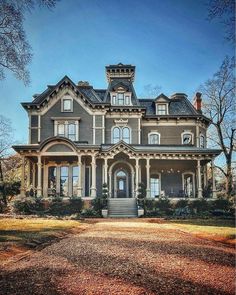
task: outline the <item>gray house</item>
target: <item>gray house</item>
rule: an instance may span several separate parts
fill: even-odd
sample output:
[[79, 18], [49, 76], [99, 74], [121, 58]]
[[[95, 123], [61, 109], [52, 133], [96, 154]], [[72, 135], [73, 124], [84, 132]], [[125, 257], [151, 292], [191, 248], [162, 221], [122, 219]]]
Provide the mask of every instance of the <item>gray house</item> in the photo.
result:
[[[143, 182], [146, 186], [147, 198], [153, 198], [163, 196], [174, 198], [186, 197], [191, 198], [201, 198], [204, 190], [208, 183], [206, 166], [209, 161], [213, 165], [213, 160], [221, 151], [207, 148], [206, 133], [210, 120], [201, 113], [201, 94], [197, 92], [192, 106], [185, 93], [176, 93], [169, 97], [163, 94], [153, 99], [139, 99], [136, 95], [133, 85], [135, 74], [135, 66], [119, 64], [105, 67], [108, 84], [107, 89], [95, 89], [86, 82], [80, 81], [77, 85], [66, 76], [55, 85], [49, 85], [44, 92], [33, 96], [33, 102], [21, 103], [29, 117], [29, 144], [13, 146], [23, 158], [21, 195], [31, 188], [36, 190], [38, 196], [48, 197], [57, 194], [66, 197], [74, 195], [89, 200], [102, 195], [102, 184], [108, 184], [110, 203], [114, 207], [128, 200], [135, 201], [139, 183]], [[214, 172], [212, 178], [212, 197], [215, 195]], [[27, 174], [24, 168], [28, 165]]]

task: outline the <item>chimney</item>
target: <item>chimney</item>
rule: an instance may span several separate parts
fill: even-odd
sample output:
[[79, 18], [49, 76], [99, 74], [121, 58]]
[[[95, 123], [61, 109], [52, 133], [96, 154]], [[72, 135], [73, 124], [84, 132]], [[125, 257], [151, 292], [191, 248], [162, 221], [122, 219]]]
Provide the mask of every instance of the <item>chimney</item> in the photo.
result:
[[193, 104], [196, 110], [200, 113], [202, 113], [202, 100], [201, 95], [203, 94], [199, 92], [198, 91], [195, 95]]

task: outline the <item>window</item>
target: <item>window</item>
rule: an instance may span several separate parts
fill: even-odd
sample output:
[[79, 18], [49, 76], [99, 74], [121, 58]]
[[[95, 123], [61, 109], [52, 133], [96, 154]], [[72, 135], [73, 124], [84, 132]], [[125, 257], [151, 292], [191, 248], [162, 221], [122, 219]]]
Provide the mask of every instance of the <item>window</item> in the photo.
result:
[[56, 167], [49, 167], [48, 172], [48, 188], [56, 191], [56, 171], [57, 171]]
[[113, 130], [113, 143], [116, 143], [120, 141], [120, 128], [119, 127], [115, 127]]
[[185, 145], [189, 145], [193, 144], [193, 134], [189, 132], [186, 132], [182, 133], [182, 144]]
[[148, 138], [148, 143], [151, 144], [160, 144], [160, 134], [156, 132], [155, 133], [153, 132], [154, 133], [149, 133]]
[[167, 104], [159, 104], [155, 105], [157, 106], [157, 115], [166, 115], [167, 113]]
[[194, 197], [194, 179], [193, 174], [187, 173], [186, 172], [183, 176], [183, 185], [184, 193], [186, 197]]
[[77, 140], [76, 139], [76, 125], [74, 123], [70, 123], [69, 125], [68, 123], [68, 138], [73, 141]]
[[112, 104], [115, 105], [116, 103], [116, 96], [114, 94], [112, 97]]
[[130, 137], [131, 131], [129, 127], [114, 127], [112, 131], [112, 141], [114, 144], [120, 141], [121, 140], [122, 140], [127, 143], [130, 144], [131, 142], [131, 135]]
[[118, 93], [117, 96], [117, 104], [120, 105], [124, 105], [124, 93]]
[[125, 103], [126, 105], [130, 105], [130, 97], [129, 96], [125, 96]]
[[129, 144], [130, 142], [130, 129], [128, 127], [124, 127], [122, 131], [122, 137], [123, 141]]
[[73, 99], [68, 95], [67, 95], [63, 97], [62, 102], [61, 111], [64, 112], [73, 112]]
[[205, 137], [202, 133], [200, 136], [200, 147], [203, 148], [205, 147]]
[[68, 169], [69, 171], [68, 167], [64, 166], [61, 166], [63, 167], [60, 167], [60, 195], [63, 196], [68, 196], [69, 191], [67, 190], [69, 189], [68, 182]]
[[157, 176], [152, 176], [150, 180], [150, 187], [151, 191], [150, 193], [152, 198], [156, 198], [154, 197], [159, 196], [160, 188], [160, 184], [159, 177]]
[[78, 141], [78, 121], [55, 121], [55, 136], [67, 137], [68, 138], [73, 141]]
[[73, 196], [77, 196], [78, 181], [79, 173], [80, 173], [79, 171], [79, 167], [75, 166], [73, 167], [72, 168], [72, 194]]

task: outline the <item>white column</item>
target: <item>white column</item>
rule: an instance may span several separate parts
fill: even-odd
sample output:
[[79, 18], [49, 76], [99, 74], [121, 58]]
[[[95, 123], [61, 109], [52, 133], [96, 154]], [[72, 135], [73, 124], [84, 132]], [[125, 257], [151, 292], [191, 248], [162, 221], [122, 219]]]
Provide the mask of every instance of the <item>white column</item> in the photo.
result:
[[202, 184], [201, 173], [201, 169], [200, 160], [197, 160], [197, 169], [198, 185], [198, 198], [201, 198], [202, 196]]
[[36, 186], [35, 188], [35, 169], [36, 171], [35, 167], [35, 163], [33, 163], [32, 166], [32, 186], [35, 191]]
[[27, 163], [27, 187], [26, 185], [27, 189], [28, 190], [29, 190], [31, 185], [30, 174], [31, 168], [30, 161], [28, 158]]
[[90, 191], [90, 196], [94, 198], [96, 197], [96, 160], [95, 155], [92, 155], [92, 160], [91, 164], [92, 172], [92, 181]]
[[110, 199], [112, 196], [112, 175], [110, 171], [109, 176], [109, 184], [108, 185], [109, 195]]
[[215, 180], [215, 176], [214, 169], [215, 171], [214, 159], [212, 159], [211, 163], [212, 177], [212, 197], [215, 198], [216, 198], [216, 191]]
[[78, 179], [77, 190], [77, 195], [78, 197], [82, 197], [82, 167], [81, 156], [78, 156], [78, 163], [77, 163], [79, 171]]
[[42, 179], [42, 169], [41, 156], [38, 156], [38, 161], [37, 165], [38, 169], [38, 181], [37, 192], [37, 196], [42, 196], [42, 183], [41, 185]]
[[136, 198], [138, 194], [139, 184], [139, 160], [137, 157], [136, 161], [135, 170], [135, 186]]
[[146, 182], [147, 180], [146, 187], [146, 197], [149, 198], [150, 198], [150, 160], [148, 157], [146, 160]]
[[20, 188], [21, 197], [24, 197], [25, 195], [25, 156], [22, 156], [22, 160], [21, 173], [21, 190]]
[[44, 163], [43, 168], [44, 166], [43, 173], [44, 177], [43, 178], [43, 196], [46, 197], [48, 196], [48, 166], [45, 165], [45, 160]]
[[103, 179], [104, 183], [109, 184], [107, 183], [108, 179], [107, 180], [108, 172], [108, 165], [107, 161], [108, 163], [107, 158], [104, 158], [104, 167], [103, 165], [104, 169], [104, 178]]

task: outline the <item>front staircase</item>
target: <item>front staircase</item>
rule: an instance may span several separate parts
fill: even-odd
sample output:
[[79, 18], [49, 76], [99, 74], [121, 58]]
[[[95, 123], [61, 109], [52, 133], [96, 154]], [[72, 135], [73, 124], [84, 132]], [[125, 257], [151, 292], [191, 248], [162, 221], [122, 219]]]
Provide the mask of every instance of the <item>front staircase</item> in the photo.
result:
[[108, 216], [114, 218], [125, 218], [127, 217], [132, 218], [137, 217], [137, 208], [136, 199], [134, 198], [110, 198], [108, 201]]

